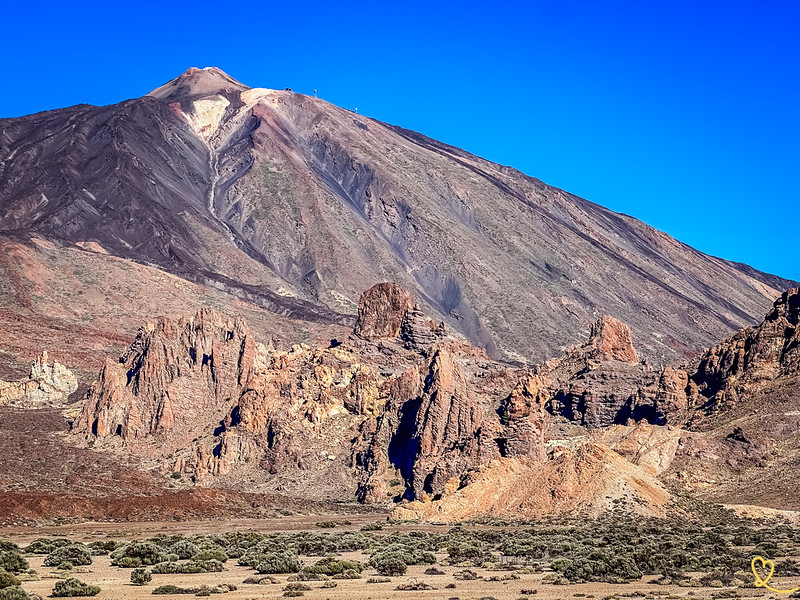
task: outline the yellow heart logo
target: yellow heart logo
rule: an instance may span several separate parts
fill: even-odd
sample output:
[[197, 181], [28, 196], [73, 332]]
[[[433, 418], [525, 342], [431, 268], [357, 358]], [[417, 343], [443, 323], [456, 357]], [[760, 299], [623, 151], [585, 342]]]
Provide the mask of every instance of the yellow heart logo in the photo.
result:
[[[756, 587], [766, 587], [769, 581], [774, 573], [775, 567], [774, 561], [756, 555], [751, 562], [751, 569], [756, 579], [755, 583]], [[767, 572], [766, 576], [762, 578], [757, 569], [757, 565], [759, 565], [759, 570]]]
[[[751, 562], [751, 569], [755, 578], [755, 587], [762, 587], [768, 590], [779, 593], [791, 593], [796, 591], [800, 588], [794, 588], [790, 590], [782, 590], [771, 587], [768, 583], [775, 571], [775, 565], [774, 561], [758, 556], [754, 556]], [[759, 571], [763, 571], [766, 575], [762, 577]]]

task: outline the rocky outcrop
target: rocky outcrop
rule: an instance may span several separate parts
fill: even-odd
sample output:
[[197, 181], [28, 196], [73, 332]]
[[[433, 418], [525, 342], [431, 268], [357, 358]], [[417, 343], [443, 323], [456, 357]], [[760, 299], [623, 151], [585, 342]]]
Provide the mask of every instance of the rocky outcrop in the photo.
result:
[[[409, 475], [409, 485], [416, 499], [426, 494], [439, 495], [443, 492], [448, 481], [480, 463], [486, 458], [486, 440], [482, 439], [483, 414], [484, 407], [470, 387], [456, 357], [447, 345], [440, 345], [436, 350], [430, 362], [409, 439], [411, 467]], [[496, 448], [490, 448], [487, 454], [498, 454]]]
[[[743, 331], [701, 357], [696, 369], [669, 367], [657, 372], [637, 356], [628, 326], [606, 315], [593, 324], [588, 341], [530, 371], [495, 363], [481, 350], [449, 337], [420, 311], [412, 295], [387, 282], [363, 293], [355, 333], [322, 349], [299, 343], [286, 350], [257, 344], [244, 321], [203, 309], [192, 318], [146, 325], [116, 363], [109, 360], [89, 392], [75, 428], [102, 448], [120, 442], [152, 460], [162, 473], [184, 472], [201, 484], [246, 486], [312, 498], [356, 498], [365, 503], [409, 502], [395, 514], [400, 517], [458, 519], [483, 515], [512, 516], [557, 514], [566, 511], [602, 511], [620, 505], [645, 514], [663, 514], [670, 496], [655, 478], [693, 471], [693, 478], [676, 480], [677, 485], [694, 485], [744, 471], [768, 459], [767, 446], [744, 422], [710, 435], [690, 427], [716, 381], [716, 402], [769, 380], [792, 378], [797, 368], [797, 291], [791, 291], [778, 300], [762, 326]], [[701, 466], [713, 456], [723, 456], [729, 465], [712, 473]]]
[[87, 394], [81, 414], [74, 427], [81, 434], [103, 438], [115, 436], [126, 442], [157, 434], [166, 436], [164, 449], [180, 447], [191, 440], [201, 425], [219, 419], [233, 400], [237, 399], [256, 368], [262, 368], [266, 359], [266, 349], [256, 343], [243, 319], [230, 319], [210, 309], [201, 309], [192, 317], [176, 321], [164, 319], [140, 328], [136, 339], [117, 361], [108, 360]]
[[503, 458], [489, 461], [468, 474], [460, 487], [448, 489], [440, 498], [433, 501], [415, 501], [396, 509], [391, 516], [396, 519], [454, 522], [483, 517], [518, 519], [538, 518], [567, 513], [596, 516], [618, 507], [630, 515], [665, 516], [671, 509], [671, 496], [661, 483], [645, 470], [629, 462], [615, 452], [597, 444], [586, 442], [544, 463], [517, 458]]
[[46, 351], [42, 351], [41, 355], [32, 362], [28, 377], [22, 380], [6, 382], [0, 379], [0, 405], [10, 405], [28, 407], [45, 405], [60, 406], [66, 403], [70, 395], [78, 389], [78, 382], [76, 376], [66, 367], [55, 361], [51, 364]]
[[437, 324], [427, 318], [422, 310], [416, 304], [406, 312], [402, 321], [399, 336], [407, 348], [419, 351], [424, 351], [437, 341], [445, 336], [445, 328], [444, 323]]
[[587, 346], [596, 349], [600, 360], [636, 363], [640, 360], [634, 348], [630, 330], [627, 325], [612, 317], [604, 315], [591, 326], [590, 338]]
[[549, 412], [589, 427], [600, 427], [631, 421], [658, 421], [654, 397], [659, 375], [644, 361], [640, 361], [634, 348], [630, 331], [625, 324], [609, 316], [603, 316], [592, 325], [589, 339], [584, 345], [571, 347], [559, 358], [548, 361], [534, 370], [537, 376], [536, 393]]
[[688, 402], [707, 413], [732, 408], [744, 397], [752, 393], [767, 382], [800, 373], [800, 327], [798, 323], [800, 316], [800, 289], [794, 288], [785, 292], [775, 302], [772, 309], [759, 326], [741, 330], [722, 343], [708, 350], [700, 357], [697, 369], [691, 378], [694, 389], [689, 392]]
[[415, 307], [413, 295], [395, 283], [388, 282], [378, 284], [365, 291], [359, 299], [358, 316], [354, 329], [354, 334], [364, 339], [371, 340], [390, 338], [396, 338], [399, 334], [407, 313]]
[[526, 375], [515, 387], [510, 395], [501, 401], [499, 411], [501, 421], [506, 427], [505, 436], [501, 442], [500, 451], [503, 456], [514, 457], [526, 456], [545, 459], [545, 428], [548, 421], [546, 406], [551, 397], [546, 379], [539, 375]]

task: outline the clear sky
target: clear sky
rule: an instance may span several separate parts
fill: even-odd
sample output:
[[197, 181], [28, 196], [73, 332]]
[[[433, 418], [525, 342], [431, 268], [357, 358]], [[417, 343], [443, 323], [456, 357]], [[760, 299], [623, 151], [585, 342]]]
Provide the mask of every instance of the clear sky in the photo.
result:
[[375, 118], [410, 128], [526, 173], [608, 207], [632, 215], [705, 252], [799, 280], [798, 217], [800, 205], [800, 1], [608, 0], [531, 0], [527, 2], [289, 2], [12, 2], [3, 6], [3, 77], [0, 81], [0, 116], [14, 116], [78, 103], [107, 104], [142, 95], [191, 67], [218, 66], [247, 85], [319, 93], [320, 97]]

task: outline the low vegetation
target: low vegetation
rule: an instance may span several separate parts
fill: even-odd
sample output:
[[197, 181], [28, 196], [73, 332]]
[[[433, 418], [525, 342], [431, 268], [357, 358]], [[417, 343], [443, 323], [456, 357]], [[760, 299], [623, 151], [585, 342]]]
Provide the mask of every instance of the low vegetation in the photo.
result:
[[81, 581], [75, 578], [58, 581], [54, 586], [52, 592], [52, 596], [57, 597], [85, 597], [97, 595], [101, 590], [99, 586], [88, 584]]
[[[562, 521], [453, 527], [414, 532], [413, 526], [351, 529], [259, 533], [255, 532], [184, 536], [159, 536], [139, 541], [96, 541], [87, 545], [62, 538], [38, 538], [24, 549], [32, 555], [45, 555], [44, 565], [59, 568], [50, 572], [62, 578], [52, 590], [55, 597], [88, 596], [98, 594], [98, 586], [77, 580], [73, 575], [105, 551], [112, 565], [125, 570], [132, 585], [152, 585], [155, 576], [224, 573], [233, 563], [252, 571], [243, 584], [269, 586], [279, 584], [272, 592], [295, 596], [344, 584], [355, 579], [375, 586], [395, 581], [393, 589], [418, 592], [430, 585], [450, 589], [478, 580], [510, 587], [517, 582], [519, 597], [535, 595], [535, 589], [523, 584], [567, 585], [591, 582], [622, 584], [633, 582], [694, 588], [709, 588], [714, 598], [721, 599], [734, 588], [753, 588], [749, 565], [753, 554], [776, 560], [776, 574], [800, 577], [800, 530], [780, 522], [765, 524], [728, 518], [710, 525], [674, 520], [632, 519], [620, 517], [592, 521]], [[36, 577], [19, 546], [3, 539], [0, 543], [0, 600], [25, 600], [24, 583]], [[200, 585], [211, 580], [198, 577], [198, 585], [178, 586], [157, 579], [152, 594], [189, 594], [201, 596], [231, 592], [231, 585]]]

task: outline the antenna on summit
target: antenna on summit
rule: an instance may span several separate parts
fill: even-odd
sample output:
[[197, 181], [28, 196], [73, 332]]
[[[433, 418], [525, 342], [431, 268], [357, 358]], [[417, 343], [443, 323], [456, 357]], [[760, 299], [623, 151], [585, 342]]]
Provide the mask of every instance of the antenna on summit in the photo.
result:
[[317, 98], [317, 89], [314, 89], [314, 97]]

